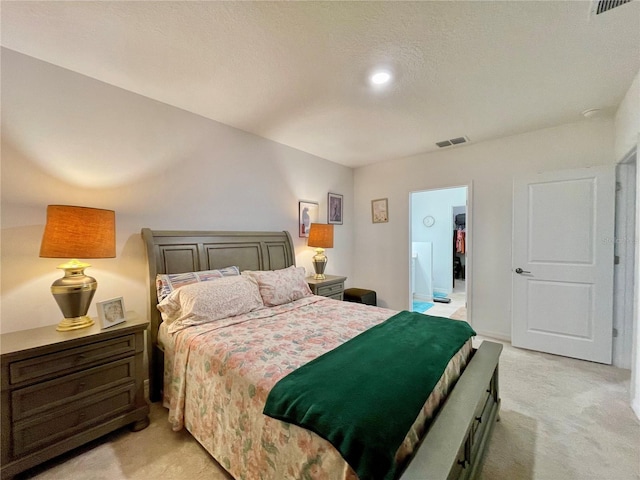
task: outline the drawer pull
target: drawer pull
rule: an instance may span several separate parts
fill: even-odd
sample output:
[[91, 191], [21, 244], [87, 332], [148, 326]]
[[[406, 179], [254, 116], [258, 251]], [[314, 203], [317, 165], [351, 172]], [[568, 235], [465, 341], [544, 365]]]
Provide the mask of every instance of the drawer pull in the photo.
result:
[[86, 383], [84, 382], [80, 382], [78, 385], [78, 391], [81, 391], [85, 389], [86, 385]]

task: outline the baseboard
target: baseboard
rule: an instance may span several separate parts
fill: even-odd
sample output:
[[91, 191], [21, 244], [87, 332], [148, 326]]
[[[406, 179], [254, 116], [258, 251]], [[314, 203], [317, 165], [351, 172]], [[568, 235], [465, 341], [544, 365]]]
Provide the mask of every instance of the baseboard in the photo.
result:
[[494, 332], [483, 330], [479, 330], [474, 328], [474, 329], [479, 336], [490, 338], [506, 342], [511, 343], [511, 337], [507, 336], [502, 333]]
[[635, 397], [637, 398], [633, 399], [631, 406], [637, 418], [640, 420], [640, 397]]

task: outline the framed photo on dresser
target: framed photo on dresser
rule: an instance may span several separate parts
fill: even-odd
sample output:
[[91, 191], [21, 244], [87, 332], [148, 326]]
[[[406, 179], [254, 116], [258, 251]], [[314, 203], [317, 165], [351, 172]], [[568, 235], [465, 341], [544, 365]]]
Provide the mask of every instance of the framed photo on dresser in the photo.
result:
[[124, 322], [126, 318], [124, 302], [122, 297], [115, 298], [96, 303], [96, 305], [102, 329], [104, 329], [118, 324]]

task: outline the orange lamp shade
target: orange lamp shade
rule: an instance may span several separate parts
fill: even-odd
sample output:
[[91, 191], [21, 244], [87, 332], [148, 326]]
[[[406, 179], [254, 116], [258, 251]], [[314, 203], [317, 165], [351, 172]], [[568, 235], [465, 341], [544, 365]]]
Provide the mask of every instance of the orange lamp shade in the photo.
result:
[[333, 248], [334, 230], [334, 224], [325, 224], [311, 223], [308, 241], [308, 247], [323, 248]]
[[62, 205], [48, 205], [47, 210], [47, 220], [41, 244], [40, 257], [51, 258], [112, 258], [116, 256], [115, 227], [115, 212], [111, 210]]

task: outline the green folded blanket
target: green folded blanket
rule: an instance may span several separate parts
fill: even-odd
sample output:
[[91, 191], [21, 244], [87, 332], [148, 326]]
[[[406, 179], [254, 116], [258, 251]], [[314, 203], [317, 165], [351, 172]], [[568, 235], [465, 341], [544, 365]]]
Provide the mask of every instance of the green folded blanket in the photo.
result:
[[332, 443], [362, 480], [393, 479], [400, 466], [395, 464], [394, 456], [431, 392], [441, 377], [449, 361], [475, 332], [466, 322], [403, 311], [296, 370], [280, 380], [272, 389], [265, 404], [264, 414], [309, 429]]

